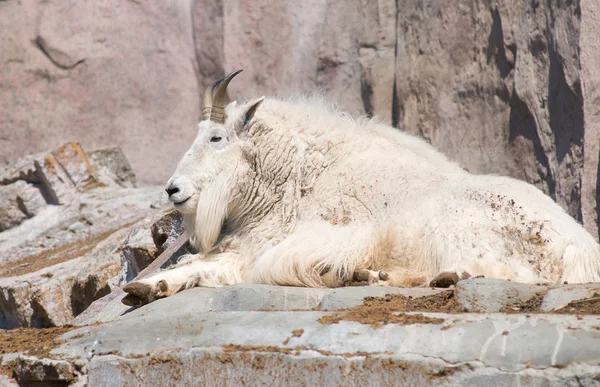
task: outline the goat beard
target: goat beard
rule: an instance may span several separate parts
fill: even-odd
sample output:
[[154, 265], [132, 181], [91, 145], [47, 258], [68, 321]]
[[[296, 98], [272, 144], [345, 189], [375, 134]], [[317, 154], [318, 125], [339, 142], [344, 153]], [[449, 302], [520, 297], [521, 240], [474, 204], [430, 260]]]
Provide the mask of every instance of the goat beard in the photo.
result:
[[223, 226], [227, 217], [230, 198], [231, 186], [229, 179], [219, 179], [203, 189], [199, 194], [199, 198], [194, 218], [192, 214], [186, 221], [188, 228], [191, 226], [190, 241], [193, 246], [205, 254], [209, 253], [212, 249], [220, 234]]

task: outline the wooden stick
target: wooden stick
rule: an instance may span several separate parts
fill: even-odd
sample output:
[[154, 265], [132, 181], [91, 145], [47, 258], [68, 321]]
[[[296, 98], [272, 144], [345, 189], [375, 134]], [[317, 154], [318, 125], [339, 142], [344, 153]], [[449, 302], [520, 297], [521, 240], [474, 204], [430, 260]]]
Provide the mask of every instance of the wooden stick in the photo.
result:
[[188, 241], [188, 237], [184, 234], [182, 234], [165, 250], [152, 262], [143, 270], [135, 277], [130, 282], [142, 279], [159, 269], [162, 265], [166, 262]]

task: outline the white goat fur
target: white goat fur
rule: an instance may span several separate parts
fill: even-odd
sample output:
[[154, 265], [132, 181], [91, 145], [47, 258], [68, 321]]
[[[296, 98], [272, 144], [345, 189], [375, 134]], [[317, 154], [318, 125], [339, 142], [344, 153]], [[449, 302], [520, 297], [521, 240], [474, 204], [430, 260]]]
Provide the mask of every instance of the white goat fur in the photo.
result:
[[[234, 102], [226, 107], [227, 120], [223, 125], [210, 121], [201, 121], [197, 139], [180, 162], [170, 183], [178, 182], [181, 196], [190, 195], [188, 202], [175, 207], [185, 215], [190, 240], [202, 253], [186, 257], [185, 263], [139, 282], [152, 286], [156, 297], [166, 296], [195, 285], [212, 287], [240, 283], [255, 283], [314, 287], [339, 286], [359, 269], [385, 270], [390, 278], [380, 284], [395, 286], [423, 286], [441, 272], [456, 272], [528, 283], [600, 282], [600, 246], [589, 233], [550, 198], [532, 185], [512, 178], [468, 173], [423, 140], [369, 118], [353, 119], [318, 97], [285, 99], [266, 98], [248, 123], [243, 125], [244, 114], [257, 100], [239, 106]], [[215, 145], [208, 140], [216, 134], [225, 137], [226, 142]]]

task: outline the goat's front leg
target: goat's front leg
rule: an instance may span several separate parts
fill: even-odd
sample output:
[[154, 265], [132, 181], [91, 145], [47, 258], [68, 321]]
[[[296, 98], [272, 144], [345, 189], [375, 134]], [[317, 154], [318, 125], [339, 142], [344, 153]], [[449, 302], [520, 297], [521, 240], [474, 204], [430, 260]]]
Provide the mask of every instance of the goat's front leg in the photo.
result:
[[242, 271], [242, 260], [237, 253], [226, 252], [205, 258], [198, 254], [190, 259], [188, 263], [162, 271], [148, 278], [129, 283], [122, 289], [128, 294], [121, 300], [123, 304], [130, 306], [138, 306], [146, 304], [160, 298], [170, 296], [180, 291], [197, 286], [210, 287], [217, 287], [236, 284], [243, 282]]

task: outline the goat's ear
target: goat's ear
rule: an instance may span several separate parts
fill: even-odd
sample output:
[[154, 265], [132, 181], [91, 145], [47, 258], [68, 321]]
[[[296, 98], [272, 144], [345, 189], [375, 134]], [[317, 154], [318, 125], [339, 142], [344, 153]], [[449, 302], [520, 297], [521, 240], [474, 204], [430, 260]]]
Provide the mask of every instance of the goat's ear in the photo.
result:
[[265, 97], [263, 96], [258, 99], [251, 104], [249, 108], [245, 111], [243, 118], [243, 126], [245, 127], [248, 122], [252, 119], [256, 111], [262, 102], [264, 101]]

